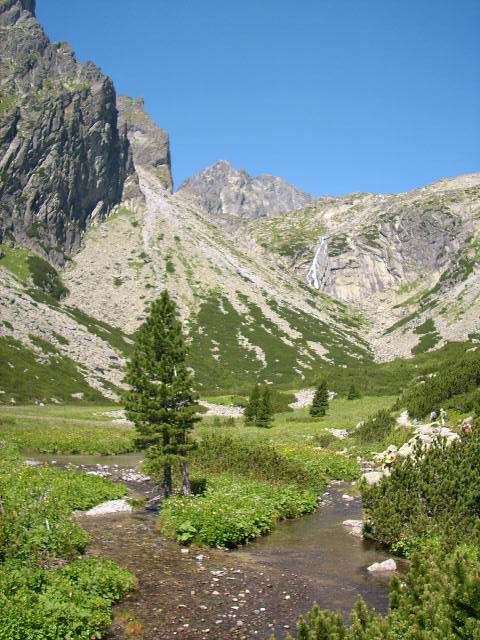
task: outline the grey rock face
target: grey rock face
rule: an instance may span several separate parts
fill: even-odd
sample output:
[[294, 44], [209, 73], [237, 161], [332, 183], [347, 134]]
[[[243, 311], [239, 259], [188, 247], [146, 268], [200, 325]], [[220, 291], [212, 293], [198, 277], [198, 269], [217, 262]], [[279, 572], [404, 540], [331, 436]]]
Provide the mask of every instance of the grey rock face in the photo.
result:
[[120, 201], [125, 178], [133, 169], [126, 132], [119, 132], [117, 125], [116, 97], [112, 81], [90, 62], [85, 65], [78, 64], [71, 49], [65, 42], [50, 43], [33, 14], [34, 0], [2, 0], [0, 7], [0, 241], [22, 244], [33, 247], [55, 262], [63, 262], [65, 254], [70, 254], [78, 247], [82, 232], [89, 220], [97, 216], [104, 216], [112, 206]]
[[119, 114], [119, 127], [126, 130], [133, 154], [134, 165], [153, 171], [158, 178], [171, 193], [173, 187], [168, 133], [157, 126], [145, 112], [143, 98], [139, 97], [134, 99], [120, 94], [117, 98], [117, 106]]
[[303, 206], [312, 200], [312, 196], [280, 178], [265, 174], [253, 178], [242, 169], [234, 169], [227, 160], [220, 160], [213, 165], [185, 180], [178, 189], [188, 191], [196, 195], [202, 208], [211, 214], [216, 215], [242, 216], [252, 218], [257, 218], [293, 210]]

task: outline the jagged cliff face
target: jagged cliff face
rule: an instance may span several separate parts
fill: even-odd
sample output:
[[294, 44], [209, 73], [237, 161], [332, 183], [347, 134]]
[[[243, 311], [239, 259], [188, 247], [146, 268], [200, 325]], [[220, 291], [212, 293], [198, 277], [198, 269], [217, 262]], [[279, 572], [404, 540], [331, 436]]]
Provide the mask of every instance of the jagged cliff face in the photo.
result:
[[117, 98], [117, 106], [119, 114], [119, 127], [126, 130], [133, 154], [133, 159], [135, 167], [152, 171], [159, 179], [164, 188], [171, 192], [173, 187], [168, 133], [158, 127], [145, 112], [143, 98], [139, 97], [135, 99], [120, 94]]
[[132, 169], [126, 132], [118, 130], [115, 91], [112, 82], [91, 63], [82, 66], [75, 60], [74, 53], [66, 43], [50, 43], [35, 17], [33, 0], [1, 0], [0, 8], [0, 241], [33, 247], [54, 262], [60, 262], [79, 247], [82, 232], [90, 220], [103, 217], [121, 198], [125, 178]]
[[201, 171], [183, 182], [178, 190], [188, 192], [194, 195], [199, 206], [214, 217], [219, 222], [234, 222], [238, 217], [258, 218], [292, 210], [303, 206], [312, 200], [312, 196], [280, 178], [266, 174], [251, 178], [243, 169], [234, 169], [226, 160], [220, 160], [213, 165]]

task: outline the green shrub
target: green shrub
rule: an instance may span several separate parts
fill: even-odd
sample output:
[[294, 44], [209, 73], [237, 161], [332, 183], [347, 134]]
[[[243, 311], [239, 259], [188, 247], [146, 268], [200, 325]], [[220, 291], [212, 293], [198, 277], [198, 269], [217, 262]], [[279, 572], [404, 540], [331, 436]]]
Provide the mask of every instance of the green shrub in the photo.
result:
[[294, 411], [288, 404], [295, 402], [296, 398], [293, 393], [281, 392], [274, 388], [270, 388], [270, 400], [273, 412], [275, 413], [292, 412]]
[[411, 387], [405, 391], [398, 404], [407, 408], [411, 418], [423, 419], [434, 408], [438, 409], [440, 405], [452, 400], [449, 405], [454, 404], [455, 396], [473, 391], [480, 385], [480, 351], [464, 354], [461, 359], [448, 361], [437, 374]]
[[355, 436], [359, 443], [363, 444], [383, 441], [392, 431], [396, 421], [389, 411], [385, 409], [381, 409], [375, 414], [367, 418], [359, 428], [355, 431]]
[[0, 516], [0, 640], [45, 640], [99, 638], [108, 630], [112, 603], [136, 585], [136, 579], [126, 570], [105, 559], [78, 559], [57, 569], [44, 568], [63, 558], [65, 562], [82, 551], [88, 538], [86, 531], [70, 518], [72, 510], [88, 508], [105, 500], [118, 498], [125, 494], [125, 488], [100, 477], [72, 471], [63, 471], [44, 466], [36, 467], [21, 464], [16, 449], [5, 442], [0, 442], [2, 457], [0, 461], [0, 494], [2, 501], [2, 512]]
[[205, 493], [207, 486], [207, 480], [205, 477], [201, 477], [191, 476], [190, 479], [191, 490], [194, 495], [202, 495]]
[[360, 395], [357, 390], [354, 384], [351, 384], [351, 385], [348, 391], [347, 398], [349, 400], [359, 399]]
[[[350, 616], [351, 624], [348, 628], [339, 614], [324, 610], [315, 605], [307, 615], [307, 620], [301, 618], [297, 624], [298, 640], [476, 640], [480, 640], [480, 591], [478, 587], [480, 574], [480, 558], [477, 544], [444, 549], [425, 547], [414, 555], [408, 572], [402, 582], [396, 577], [392, 577], [389, 610], [387, 616], [382, 616], [367, 607], [360, 596]], [[289, 634], [286, 639], [293, 639]]]
[[[252, 439], [242, 439], [227, 435], [217, 434], [205, 436], [192, 456], [192, 467], [204, 473], [222, 473], [227, 469], [233, 473], [239, 474], [247, 478], [254, 478], [276, 484], [296, 483], [299, 487], [321, 491], [329, 477], [354, 477], [359, 470], [355, 463], [350, 467], [350, 462], [345, 464], [346, 458], [335, 455], [326, 455], [312, 448], [297, 448], [278, 446]], [[343, 463], [345, 467], [345, 475], [340, 475]]]
[[396, 575], [392, 579], [388, 614], [383, 617], [368, 608], [360, 597], [351, 614], [351, 624], [348, 628], [339, 615], [313, 607], [306, 620], [300, 619], [297, 625], [298, 640], [437, 640], [480, 640], [480, 482], [480, 427], [477, 421], [471, 433], [447, 446], [446, 440], [437, 440], [427, 451], [418, 443], [412, 456], [396, 460], [390, 476], [384, 476], [378, 484], [372, 486], [362, 485], [362, 494], [367, 523], [364, 533], [394, 550], [410, 556], [409, 570], [401, 581]]
[[324, 431], [315, 435], [313, 438], [313, 442], [317, 445], [323, 448], [327, 448], [332, 442], [336, 440], [335, 436], [331, 433], [327, 431]]
[[60, 300], [68, 295], [69, 291], [63, 284], [59, 275], [55, 269], [45, 260], [37, 256], [29, 256], [28, 263], [32, 279], [34, 285], [39, 288], [44, 292], [51, 296], [56, 300]]
[[164, 501], [159, 515], [162, 532], [173, 537], [185, 544], [196, 542], [210, 546], [233, 547], [270, 531], [276, 521], [282, 518], [292, 518], [314, 510], [317, 504], [316, 492], [305, 491], [290, 485], [275, 487], [269, 483], [232, 476], [222, 475], [209, 482], [210, 487], [205, 494], [193, 497], [175, 496]]
[[426, 452], [418, 442], [412, 456], [397, 459], [389, 477], [385, 477], [378, 483], [370, 487], [365, 486], [362, 491], [364, 511], [369, 522], [367, 533], [370, 537], [386, 545], [396, 544], [400, 540], [408, 541], [410, 548], [426, 537], [451, 536], [455, 542], [462, 542], [464, 533], [472, 532], [480, 517], [480, 434], [478, 426], [474, 424], [473, 433], [448, 445], [445, 440], [437, 440]]
[[136, 578], [126, 570], [107, 559], [95, 558], [76, 560], [65, 567], [49, 570], [27, 566], [11, 561], [0, 566], [0, 640], [57, 640], [61, 638], [72, 640], [82, 640], [102, 637], [108, 630], [111, 619], [111, 605], [136, 585]]
[[70, 519], [71, 512], [76, 509], [84, 510], [105, 500], [122, 497], [126, 491], [124, 487], [97, 476], [71, 471], [63, 471], [45, 466], [37, 467], [22, 465], [12, 452], [12, 448], [3, 442], [2, 447], [3, 457], [0, 468], [0, 489], [4, 510], [0, 523], [0, 560], [12, 558], [39, 562], [50, 555], [59, 556], [68, 556], [78, 554], [84, 547], [88, 537], [82, 527]]

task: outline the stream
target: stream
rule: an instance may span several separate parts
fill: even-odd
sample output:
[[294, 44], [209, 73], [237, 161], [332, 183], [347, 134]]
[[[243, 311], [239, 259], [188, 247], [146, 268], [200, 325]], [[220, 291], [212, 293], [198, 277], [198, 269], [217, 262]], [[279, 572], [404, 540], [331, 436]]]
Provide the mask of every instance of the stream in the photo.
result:
[[[164, 640], [178, 637], [191, 639], [210, 638], [217, 640], [257, 638], [265, 640], [273, 633], [280, 640], [289, 632], [294, 632], [297, 618], [308, 611], [315, 600], [320, 607], [341, 611], [346, 619], [359, 593], [370, 606], [383, 613], [388, 607], [389, 575], [372, 575], [366, 569], [371, 563], [383, 561], [388, 555], [371, 543], [352, 537], [342, 525], [344, 519], [362, 519], [361, 498], [348, 502], [342, 498], [349, 483], [332, 482], [324, 493], [322, 506], [314, 513], [298, 519], [280, 522], [271, 534], [238, 549], [229, 551], [199, 547], [181, 548], [177, 543], [160, 535], [156, 528], [156, 514], [145, 510], [92, 517], [81, 515], [78, 519], [91, 536], [86, 554], [107, 556], [130, 569], [139, 578], [139, 587], [115, 607], [109, 640]], [[34, 458], [62, 467], [73, 464], [75, 468], [109, 474], [115, 480], [123, 479], [132, 491], [151, 497], [151, 483], [136, 480], [136, 469], [141, 458], [138, 453], [118, 456], [38, 455]]]

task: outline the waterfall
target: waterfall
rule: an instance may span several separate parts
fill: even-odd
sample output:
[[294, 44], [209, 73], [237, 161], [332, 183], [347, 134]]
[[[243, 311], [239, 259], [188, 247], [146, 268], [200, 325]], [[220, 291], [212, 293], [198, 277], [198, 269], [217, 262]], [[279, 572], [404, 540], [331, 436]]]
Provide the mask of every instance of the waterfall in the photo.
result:
[[323, 288], [329, 279], [330, 277], [330, 267], [329, 263], [327, 242], [325, 238], [321, 236], [318, 243], [314, 256], [306, 277], [307, 283], [317, 289]]

